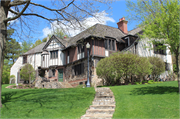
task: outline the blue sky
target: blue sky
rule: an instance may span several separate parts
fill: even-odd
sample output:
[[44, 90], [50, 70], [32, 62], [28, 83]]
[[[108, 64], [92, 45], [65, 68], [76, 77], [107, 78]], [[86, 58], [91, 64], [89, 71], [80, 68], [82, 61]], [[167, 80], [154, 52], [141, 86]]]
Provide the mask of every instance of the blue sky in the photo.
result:
[[[102, 20], [101, 24], [104, 24], [113, 27], [117, 28], [117, 24], [116, 24], [119, 20], [120, 18], [125, 17], [125, 19], [127, 15], [128, 15], [126, 11], [127, 9], [126, 5], [126, 1], [124, 0], [119, 0], [121, 1], [117, 1], [111, 4], [112, 9], [107, 11], [104, 11], [108, 8], [104, 6], [101, 6], [100, 9], [99, 13], [96, 14], [98, 15], [102, 15], [101, 20]], [[47, 36], [48, 33], [52, 32], [52, 30], [51, 26], [47, 21], [40, 19], [38, 23], [35, 27], [36, 29], [36, 33], [30, 35], [34, 37], [30, 39], [33, 43], [37, 40], [39, 39], [43, 40], [42, 39]], [[95, 24], [100, 22], [96, 20], [95, 20], [91, 17], [90, 17], [86, 19], [86, 24], [88, 25], [87, 29], [90, 25], [91, 26]], [[49, 6], [51, 4], [49, 0], [34, 0], [35, 3], [44, 4], [42, 5]], [[129, 31], [136, 27], [138, 24], [134, 23], [136, 22], [128, 21], [128, 31]], [[72, 36], [77, 34], [78, 33], [82, 31], [78, 30], [77, 29], [76, 33], [72, 33]], [[19, 41], [21, 42], [20, 39]], [[71, 30], [70, 32], [72, 32]]]

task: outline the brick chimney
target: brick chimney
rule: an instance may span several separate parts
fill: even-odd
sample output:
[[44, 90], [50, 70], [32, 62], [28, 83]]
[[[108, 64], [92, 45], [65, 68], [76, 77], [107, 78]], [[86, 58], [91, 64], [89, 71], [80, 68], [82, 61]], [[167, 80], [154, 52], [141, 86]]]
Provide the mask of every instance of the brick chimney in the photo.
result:
[[127, 26], [128, 20], [127, 22], [123, 16], [120, 20], [119, 18], [119, 22], [117, 24], [119, 29], [120, 29], [126, 34], [128, 34]]

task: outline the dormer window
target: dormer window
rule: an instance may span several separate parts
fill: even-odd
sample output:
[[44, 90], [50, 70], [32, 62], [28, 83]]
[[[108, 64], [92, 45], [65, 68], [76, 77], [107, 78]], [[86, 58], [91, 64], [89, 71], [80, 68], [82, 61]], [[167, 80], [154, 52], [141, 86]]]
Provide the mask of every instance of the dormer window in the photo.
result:
[[50, 59], [54, 59], [58, 58], [58, 50], [54, 51], [50, 51]]
[[104, 41], [104, 45], [106, 50], [115, 50], [115, 40], [113, 39], [105, 39]]

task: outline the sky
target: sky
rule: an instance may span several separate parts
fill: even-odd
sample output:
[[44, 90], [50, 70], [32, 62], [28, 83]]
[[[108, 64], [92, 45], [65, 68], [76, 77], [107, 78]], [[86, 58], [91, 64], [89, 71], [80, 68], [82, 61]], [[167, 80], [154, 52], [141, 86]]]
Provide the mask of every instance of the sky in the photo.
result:
[[[86, 20], [81, 22], [82, 23], [86, 24], [85, 28], [91, 27], [97, 23], [103, 24], [109, 26], [117, 28], [117, 22], [118, 22], [120, 18], [125, 17], [125, 20], [128, 13], [126, 12], [127, 8], [126, 5], [126, 1], [124, 0], [119, 0], [121, 1], [116, 1], [111, 4], [111, 10], [107, 10], [107, 7], [103, 6], [101, 6], [99, 12], [94, 15], [96, 16], [100, 16], [100, 21], [91, 17], [86, 18]], [[33, 36], [30, 40], [34, 43], [35, 41], [39, 39], [41, 40], [46, 37], [48, 37], [46, 36], [52, 32], [52, 25], [51, 25], [47, 22], [44, 20], [40, 20], [40, 21], [36, 27], [36, 32], [30, 35]], [[128, 21], [128, 31], [129, 31], [135, 28], [138, 24], [134, 22], [130, 21]], [[34, 0], [35, 3], [37, 3], [45, 5], [49, 5], [50, 3], [50, 1], [48, 0]], [[69, 31], [71, 35], [72, 36], [73, 36], [81, 32], [83, 30], [72, 30], [70, 29]], [[16, 38], [19, 42], [23, 42], [20, 40], [17, 39], [19, 38]], [[57, 26], [57, 23], [53, 22], [55, 23], [53, 24]], [[9, 16], [12, 16], [12, 14], [9, 14]], [[108, 11], [105, 11], [106, 10]], [[17, 23], [17, 20], [16, 21]]]

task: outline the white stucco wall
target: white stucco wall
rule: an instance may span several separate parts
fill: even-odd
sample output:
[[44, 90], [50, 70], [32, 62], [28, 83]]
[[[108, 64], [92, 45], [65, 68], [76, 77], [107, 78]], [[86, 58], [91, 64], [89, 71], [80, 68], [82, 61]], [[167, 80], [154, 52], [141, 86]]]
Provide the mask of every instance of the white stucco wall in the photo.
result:
[[10, 70], [10, 75], [15, 75], [15, 81], [17, 84], [17, 73], [22, 66], [23, 66], [22, 61], [23, 61], [23, 57], [21, 56], [20, 56], [13, 65]]
[[[27, 63], [31, 64], [36, 71], [40, 65], [41, 67], [41, 53], [37, 53], [39, 54], [32, 54], [27, 56]], [[20, 56], [11, 68], [10, 73], [10, 75], [15, 75], [15, 81], [17, 84], [17, 74], [20, 69], [20, 68], [24, 66], [23, 61], [23, 56]]]
[[[63, 52], [58, 48], [62, 47], [62, 44], [58, 43], [57, 40], [53, 39], [49, 45], [48, 45], [46, 49], [48, 50], [48, 54], [50, 55], [42, 55], [41, 58], [44, 56], [44, 61], [42, 61], [41, 66], [41, 67], [46, 68], [50, 67], [48, 66], [59, 65], [64, 65], [65, 63], [65, 56]], [[54, 59], [51, 59], [50, 57], [51, 53], [49, 52], [54, 50], [52, 49], [57, 50], [58, 50], [58, 58]]]
[[[166, 62], [170, 64], [170, 71], [173, 71], [172, 57], [169, 49], [167, 47], [166, 50], [166, 55], [156, 54], [155, 54], [153, 49], [153, 45], [152, 43], [148, 43], [148, 40], [146, 39], [144, 40], [140, 40], [137, 45], [137, 47], [138, 55], [144, 57], [148, 57], [153, 56], [161, 58], [164, 62]], [[163, 77], [168, 74], [168, 71], [167, 71], [160, 76]]]

